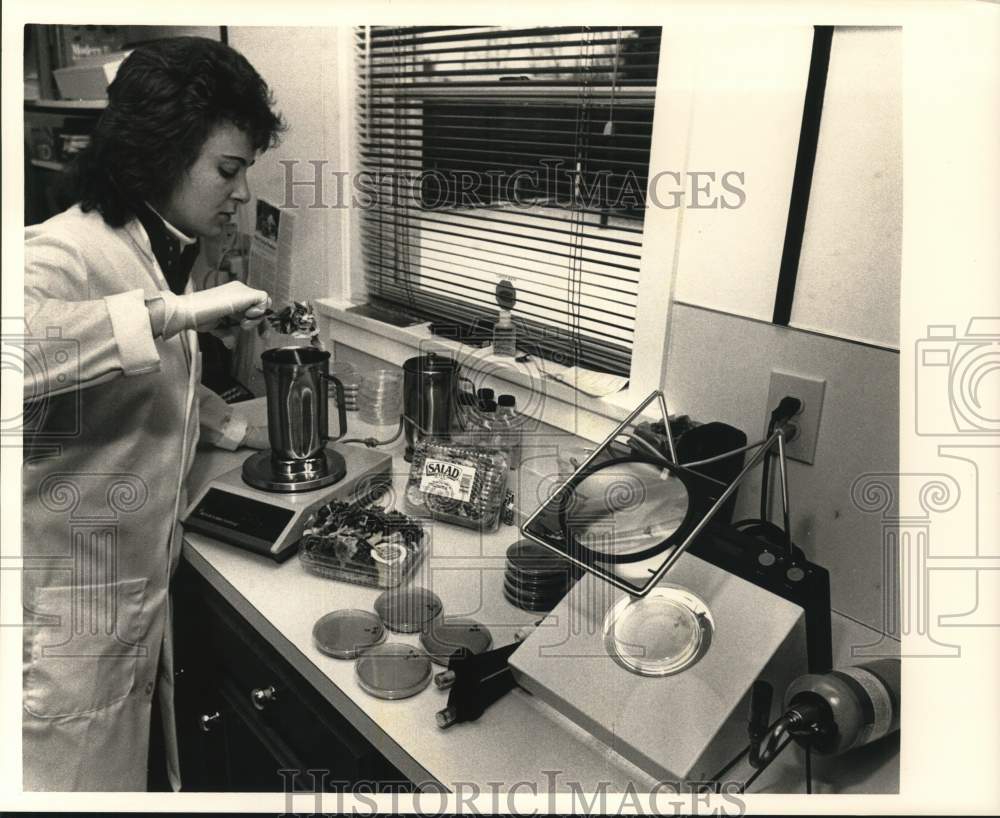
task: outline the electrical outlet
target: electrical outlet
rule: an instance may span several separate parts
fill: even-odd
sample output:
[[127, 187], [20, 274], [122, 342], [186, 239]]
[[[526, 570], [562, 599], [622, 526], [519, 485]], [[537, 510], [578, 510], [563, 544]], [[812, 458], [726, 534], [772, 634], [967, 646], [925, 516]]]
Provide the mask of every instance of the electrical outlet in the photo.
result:
[[764, 424], [765, 433], [771, 413], [785, 396], [795, 397], [802, 401], [802, 409], [791, 421], [799, 428], [794, 440], [785, 444], [786, 458], [810, 464], [814, 462], [817, 439], [825, 390], [825, 380], [776, 371], [772, 371]]

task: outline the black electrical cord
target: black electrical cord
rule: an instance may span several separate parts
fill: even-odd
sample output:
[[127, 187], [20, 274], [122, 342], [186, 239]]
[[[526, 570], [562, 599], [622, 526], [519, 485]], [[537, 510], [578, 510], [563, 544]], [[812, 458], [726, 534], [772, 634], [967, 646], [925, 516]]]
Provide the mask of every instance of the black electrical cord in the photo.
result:
[[[759, 519], [765, 524], [769, 522], [770, 492], [770, 453], [766, 453], [764, 457], [762, 468], [760, 495]], [[774, 425], [773, 420], [768, 424], [767, 435], [768, 439], [772, 434]]]
[[743, 794], [770, 765], [791, 742], [793, 737], [787, 736], [784, 740], [773, 752], [769, 759], [759, 768], [755, 771], [751, 777], [744, 782], [739, 789], [739, 794]]
[[[786, 523], [785, 529], [781, 529], [769, 521], [770, 498], [770, 464], [771, 458], [775, 453], [769, 451], [764, 455], [760, 494], [760, 515], [758, 520], [743, 520], [733, 526], [757, 526], [757, 532], [747, 533], [778, 533], [790, 556], [794, 556], [794, 551], [791, 540], [791, 533]], [[785, 424], [800, 411], [802, 405], [800, 400], [786, 395], [772, 412], [769, 420], [767, 432], [767, 439], [771, 438], [776, 428]]]
[[716, 782], [716, 792], [719, 792], [721, 788], [721, 778], [727, 773], [748, 754], [751, 748], [748, 744], [735, 756], [720, 769], [710, 780]]
[[404, 426], [404, 420], [401, 415], [397, 429], [393, 437], [386, 440], [380, 441], [373, 437], [363, 438], [354, 438], [341, 440], [340, 443], [361, 443], [370, 448], [381, 446], [388, 445], [396, 441], [402, 434]]
[[[770, 438], [778, 426], [786, 423], [800, 411], [802, 404], [799, 399], [789, 396], [785, 396], [771, 414], [768, 425], [766, 438]], [[760, 519], [765, 522], [769, 520], [770, 496], [770, 458], [773, 453], [769, 452], [765, 457], [763, 465], [760, 499]]]

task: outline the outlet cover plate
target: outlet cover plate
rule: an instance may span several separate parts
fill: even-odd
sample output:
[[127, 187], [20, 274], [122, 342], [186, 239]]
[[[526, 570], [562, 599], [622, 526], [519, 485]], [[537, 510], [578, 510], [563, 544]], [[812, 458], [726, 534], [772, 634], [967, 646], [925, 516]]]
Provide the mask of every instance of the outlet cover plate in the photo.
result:
[[803, 401], [803, 409], [792, 420], [799, 428], [797, 437], [785, 446], [786, 458], [810, 464], [814, 462], [825, 389], [825, 380], [774, 370], [771, 374], [770, 386], [765, 414], [765, 433], [771, 412], [785, 396], [793, 396]]

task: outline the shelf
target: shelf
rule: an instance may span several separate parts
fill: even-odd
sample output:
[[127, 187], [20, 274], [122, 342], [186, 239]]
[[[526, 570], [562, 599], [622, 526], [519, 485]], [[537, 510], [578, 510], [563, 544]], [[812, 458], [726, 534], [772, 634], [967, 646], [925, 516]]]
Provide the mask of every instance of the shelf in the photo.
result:
[[107, 107], [107, 99], [85, 100], [63, 100], [41, 99], [39, 100], [24, 100], [25, 111], [59, 112], [99, 113]]
[[48, 170], [62, 172], [66, 166], [62, 163], [57, 161], [37, 159], [31, 159], [30, 164], [34, 167], [42, 168]]

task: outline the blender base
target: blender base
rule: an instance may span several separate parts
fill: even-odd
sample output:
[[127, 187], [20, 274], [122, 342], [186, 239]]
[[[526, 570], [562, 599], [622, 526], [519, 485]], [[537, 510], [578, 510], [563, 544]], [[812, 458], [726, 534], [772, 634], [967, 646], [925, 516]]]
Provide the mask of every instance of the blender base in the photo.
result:
[[346, 464], [342, 455], [326, 447], [323, 452], [327, 466], [319, 474], [317, 469], [292, 476], [277, 474], [272, 464], [272, 454], [270, 450], [260, 451], [250, 456], [244, 463], [242, 469], [242, 478], [249, 486], [266, 491], [287, 493], [309, 491], [329, 486], [343, 478], [346, 473]]

